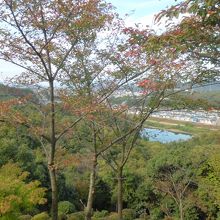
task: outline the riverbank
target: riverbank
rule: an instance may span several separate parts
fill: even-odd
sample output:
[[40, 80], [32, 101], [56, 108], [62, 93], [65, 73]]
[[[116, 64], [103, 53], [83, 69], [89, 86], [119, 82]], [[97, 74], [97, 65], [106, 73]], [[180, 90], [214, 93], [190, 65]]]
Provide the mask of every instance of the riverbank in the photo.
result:
[[[158, 123], [157, 127], [156, 125], [154, 126], [150, 125], [146, 127], [149, 128], [164, 130], [179, 134], [179, 133], [188, 135], [192, 135], [192, 133], [178, 129], [170, 128], [169, 127], [165, 128], [163, 127], [162, 129], [161, 126], [158, 126], [164, 123]], [[154, 121], [148, 121], [152, 123]], [[174, 125], [172, 124], [166, 124], [169, 125]], [[180, 126], [182, 126], [181, 124]]]
[[186, 134], [195, 135], [205, 132], [212, 132], [220, 130], [220, 126], [208, 125], [201, 124], [197, 123], [186, 122], [169, 119], [159, 118], [151, 117], [146, 121], [145, 126], [146, 127], [157, 128], [159, 129], [166, 130], [178, 133], [182, 133]]

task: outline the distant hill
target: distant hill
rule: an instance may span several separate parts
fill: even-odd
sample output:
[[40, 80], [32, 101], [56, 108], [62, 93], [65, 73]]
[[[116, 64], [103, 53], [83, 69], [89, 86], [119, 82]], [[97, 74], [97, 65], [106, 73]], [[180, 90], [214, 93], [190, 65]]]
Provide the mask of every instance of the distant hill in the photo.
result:
[[17, 98], [26, 96], [31, 94], [31, 95], [35, 96], [33, 91], [31, 89], [25, 88], [20, 88], [12, 87], [2, 84], [0, 84], [0, 100], [4, 100], [12, 98]]
[[[213, 82], [213, 83], [201, 85], [197, 85], [192, 88], [193, 89], [188, 89], [189, 85], [179, 85], [179, 87], [184, 90], [183, 91], [172, 96], [164, 100], [164, 101], [161, 105], [162, 108], [187, 108], [196, 110], [201, 108], [206, 109], [214, 108], [216, 109], [220, 109], [220, 82]], [[120, 96], [114, 96], [111, 98], [111, 102], [115, 105], [126, 104], [131, 107], [131, 106], [135, 106], [137, 102], [138, 96], [136, 98], [131, 96], [132, 95], [125, 95], [126, 91], [122, 92]]]
[[198, 92], [215, 92], [220, 91], [220, 82], [215, 82], [217, 83], [212, 83], [199, 86], [195, 86], [193, 89], [193, 91]]

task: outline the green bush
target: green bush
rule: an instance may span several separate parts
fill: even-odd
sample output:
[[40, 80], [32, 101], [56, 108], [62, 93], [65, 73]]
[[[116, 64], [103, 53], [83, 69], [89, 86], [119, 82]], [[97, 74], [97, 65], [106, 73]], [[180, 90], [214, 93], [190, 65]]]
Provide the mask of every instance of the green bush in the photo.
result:
[[32, 216], [30, 215], [21, 215], [19, 218], [19, 220], [31, 220]]
[[164, 217], [164, 215], [160, 208], [153, 208], [155, 209], [151, 209], [150, 214], [150, 219], [163, 219]]
[[58, 216], [58, 220], [67, 220], [67, 215], [65, 214], [59, 214]]
[[74, 213], [76, 210], [74, 204], [70, 203], [72, 202], [66, 201], [62, 201], [58, 203], [58, 211], [59, 215], [62, 214], [67, 214]]
[[98, 211], [94, 212], [93, 217], [94, 219], [106, 217], [108, 215], [108, 211], [106, 210], [101, 210], [103, 211]]
[[118, 220], [118, 214], [114, 212], [110, 213], [110, 214], [107, 218], [107, 220]]
[[41, 213], [36, 215], [31, 218], [31, 220], [49, 220], [50, 218], [48, 214], [49, 213], [43, 212]]
[[106, 217], [93, 217], [90, 219], [95, 220], [106, 220]]
[[123, 216], [123, 220], [134, 220], [135, 218], [136, 213], [135, 212], [133, 209], [123, 209], [122, 212]]
[[[123, 220], [134, 220], [135, 218], [135, 211], [132, 209], [124, 209], [122, 210]], [[118, 214], [114, 212], [113, 213], [109, 213], [111, 214], [105, 219], [110, 220], [118, 220]]]
[[141, 219], [146, 220], [150, 219], [150, 216], [148, 214], [144, 213], [143, 213], [138, 217]]
[[15, 163], [10, 162], [0, 167], [0, 179], [1, 183], [0, 190], [0, 204], [3, 204], [3, 213], [0, 210], [1, 220], [6, 219], [11, 219], [9, 220], [17, 219], [25, 212], [33, 210], [37, 204], [43, 204], [46, 202], [45, 195], [46, 188], [42, 188], [39, 181], [28, 181], [28, 172], [24, 171]]
[[77, 212], [67, 215], [67, 220], [84, 220], [85, 216], [83, 211], [79, 212]]

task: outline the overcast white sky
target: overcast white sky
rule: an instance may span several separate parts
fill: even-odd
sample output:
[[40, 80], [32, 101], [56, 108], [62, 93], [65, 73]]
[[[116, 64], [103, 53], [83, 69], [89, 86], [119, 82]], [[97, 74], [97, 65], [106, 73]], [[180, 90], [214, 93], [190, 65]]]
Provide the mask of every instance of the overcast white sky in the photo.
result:
[[[122, 18], [125, 14], [130, 14], [129, 18], [126, 19], [127, 24], [131, 26], [135, 24], [136, 23], [140, 23], [144, 25], [142, 26], [150, 25], [148, 26], [154, 27], [153, 21], [154, 15], [158, 13], [160, 10], [165, 9], [169, 6], [173, 5], [177, 3], [177, 1], [173, 0], [106, 0], [112, 4], [116, 7], [116, 11], [121, 15]], [[12, 64], [4, 62], [0, 60], [0, 82], [3, 82], [7, 77], [11, 77], [18, 74], [22, 71], [21, 68], [18, 67]]]

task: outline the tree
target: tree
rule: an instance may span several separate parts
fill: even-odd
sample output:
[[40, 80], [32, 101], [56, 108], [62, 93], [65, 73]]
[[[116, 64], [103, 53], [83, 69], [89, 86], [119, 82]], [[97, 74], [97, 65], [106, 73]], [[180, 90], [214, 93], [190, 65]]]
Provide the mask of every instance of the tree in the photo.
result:
[[[192, 78], [191, 83], [192, 85], [195, 81], [190, 72], [184, 73], [185, 65], [180, 58], [168, 48], [156, 43], [159, 38], [152, 30], [141, 30], [137, 28], [125, 28], [124, 32], [127, 36], [127, 40], [124, 44], [120, 45], [120, 53], [116, 53], [117, 60], [113, 58], [115, 64], [119, 67], [121, 72], [126, 71], [139, 73], [139, 75], [132, 79], [135, 80], [129, 82], [126, 89], [130, 92], [131, 96], [133, 95], [136, 101], [132, 109], [125, 105], [123, 109], [123, 104], [113, 107], [107, 98], [107, 102], [109, 109], [109, 126], [112, 131], [112, 136], [113, 140], [116, 136], [119, 140], [113, 144], [113, 146], [102, 153], [103, 157], [111, 167], [117, 176], [118, 186], [118, 199], [117, 206], [119, 219], [122, 219], [123, 195], [123, 170], [137, 141], [142, 128], [145, 122], [153, 112], [158, 110], [164, 100], [181, 91], [182, 91], [182, 88], [178, 89], [179, 84], [185, 83]], [[136, 96], [135, 89], [137, 90], [137, 84], [139, 88], [139, 94]], [[141, 69], [144, 71], [140, 74], [137, 69]], [[119, 109], [120, 109], [118, 114], [113, 111]], [[151, 67], [147, 69], [146, 67]]]
[[37, 205], [46, 203], [46, 199], [44, 198], [46, 189], [41, 187], [39, 181], [32, 181], [27, 183], [26, 180], [29, 174], [26, 172], [22, 171], [20, 167], [16, 164], [11, 163], [9, 162], [1, 167], [0, 170], [1, 187], [0, 192], [0, 215], [2, 219], [16, 219], [20, 215], [22, 211], [30, 211]]
[[[49, 103], [46, 114], [48, 119], [48, 130], [45, 135], [45, 127], [36, 129], [34, 133], [50, 146], [47, 153], [48, 167], [50, 177], [52, 196], [52, 219], [57, 220], [57, 187], [55, 157], [57, 142], [69, 128], [74, 126], [77, 122], [73, 122], [62, 132], [58, 133], [56, 124], [57, 122], [56, 114], [55, 85], [56, 82], [61, 82], [65, 75], [64, 67], [70, 66], [74, 62], [75, 48], [80, 45], [83, 40], [89, 41], [97, 36], [97, 32], [103, 30], [106, 24], [111, 21], [114, 16], [111, 12], [111, 6], [99, 0], [83, 1], [79, 0], [75, 2], [69, 1], [62, 2], [60, 1], [26, 1], [2, 0], [0, 3], [0, 23], [1, 27], [0, 32], [1, 33], [0, 40], [1, 47], [0, 58], [23, 68], [24, 72], [16, 79], [16, 83], [31, 84], [42, 82], [47, 82], [49, 90]], [[35, 126], [26, 120], [21, 123], [30, 128]]]
[[[187, 149], [187, 147], [182, 147], [177, 144], [178, 148], [177, 150], [175, 146], [172, 147], [175, 149], [168, 149], [161, 153], [155, 158], [151, 161], [151, 173], [150, 175], [153, 181], [154, 188], [163, 194], [163, 197], [168, 197], [173, 200], [177, 207], [179, 219], [185, 219], [186, 209], [189, 208], [193, 194], [198, 188], [198, 181], [197, 177], [200, 166], [204, 163], [207, 158], [199, 153], [196, 157], [192, 158], [191, 153], [193, 152]], [[181, 159], [184, 157], [184, 160]], [[166, 205], [162, 204], [164, 206]]]
[[123, 200], [123, 186], [124, 178], [123, 172], [126, 165], [129, 159], [132, 150], [135, 146], [141, 130], [144, 123], [148, 116], [143, 116], [142, 120], [137, 120], [136, 122], [130, 117], [124, 113], [120, 116], [116, 115], [110, 113], [109, 120], [109, 127], [111, 128], [111, 132], [110, 136], [112, 136], [111, 139], [116, 140], [115, 143], [113, 142], [112, 146], [101, 153], [101, 155], [110, 167], [111, 167], [117, 181], [117, 205], [118, 219], [122, 220]]
[[[85, 138], [79, 138], [91, 151], [92, 158], [91, 167], [90, 184], [87, 204], [85, 209], [86, 219], [91, 219], [93, 198], [94, 198], [97, 163], [98, 157], [105, 151], [121, 140], [125, 136], [134, 131], [134, 130], [141, 125], [137, 123], [131, 130], [121, 136], [110, 136], [106, 133], [111, 133], [112, 128], [109, 124], [110, 120], [109, 115], [116, 114], [122, 110], [120, 107], [118, 111], [114, 112], [114, 108], [105, 103], [109, 103], [108, 98], [114, 93], [140, 76], [151, 68], [152, 64], [147, 62], [143, 62], [135, 60], [135, 62], [130, 59], [129, 56], [119, 57], [120, 51], [120, 46], [122, 46], [121, 39], [118, 39], [118, 35], [122, 35], [123, 31], [123, 26], [119, 21], [116, 30], [112, 27], [113, 33], [102, 38], [106, 44], [101, 46], [95, 41], [87, 42], [83, 42], [80, 48], [77, 48], [76, 64], [69, 73], [69, 79], [67, 80], [68, 90], [67, 94], [63, 94], [62, 98], [66, 111], [73, 115], [85, 115], [84, 119], [86, 128], [87, 143], [86, 143]], [[86, 47], [89, 43], [90, 47]], [[80, 136], [76, 132], [76, 136]]]
[[[158, 22], [165, 17], [165, 19], [169, 18], [171, 22], [168, 20], [167, 30], [161, 35], [161, 42], [166, 39], [168, 47], [172, 47], [174, 51], [179, 53], [181, 57], [183, 57], [186, 62], [192, 58], [196, 64], [196, 68], [198, 72], [202, 72], [202, 77], [198, 78], [198, 83], [199, 83], [205, 80], [212, 81], [219, 79], [219, 74], [218, 72], [220, 61], [219, 45], [220, 41], [219, 29], [220, 25], [219, 20], [220, 5], [218, 0], [212, 0], [208, 1], [202, 0], [197, 1], [195, 0], [187, 0], [180, 3], [167, 9], [162, 11], [157, 15], [156, 20]], [[182, 20], [177, 24], [172, 24], [172, 17], [178, 17]], [[180, 18], [181, 15], [184, 18]]]
[[[36, 116], [30, 120], [28, 111], [24, 111], [23, 105], [28, 99], [20, 99], [2, 103], [2, 115], [8, 115], [2, 119], [13, 123], [25, 126], [29, 132], [37, 137], [41, 143], [47, 159], [52, 193], [52, 219], [57, 220], [57, 185], [56, 175], [57, 165], [55, 161], [56, 151], [59, 141], [74, 127], [84, 118], [88, 117], [99, 108], [99, 104], [102, 103], [116, 91], [126, 85], [130, 89], [132, 84], [135, 85], [137, 81], [143, 80], [140, 86], [144, 87], [142, 102], [138, 107], [148, 105], [144, 108], [145, 113], [141, 115], [140, 120], [131, 129], [119, 136], [114, 136], [113, 143], [109, 142], [104, 149], [108, 149], [112, 145], [120, 143], [124, 137], [127, 137], [134, 132], [140, 130], [143, 123], [158, 106], [162, 100], [172, 94], [175, 86], [182, 80], [188, 80], [186, 74], [181, 76], [184, 64], [178, 57], [173, 55], [173, 48], [169, 47], [165, 50], [162, 43], [158, 44], [158, 36], [150, 30], [141, 31], [138, 29], [126, 28], [122, 31], [119, 20], [115, 21], [115, 14], [111, 12], [111, 6], [99, 0], [83, 1], [65, 1], [65, 4], [60, 1], [22, 1], [5, 0], [0, 2], [1, 32], [0, 42], [1, 46], [0, 58], [24, 68], [24, 73], [17, 80], [17, 82], [30, 84], [42, 82], [47, 82], [49, 103], [47, 99], [37, 107], [33, 103], [29, 106], [36, 112]], [[55, 82], [64, 83], [69, 86], [66, 92], [61, 91], [62, 95], [57, 99]], [[68, 112], [68, 100], [73, 100], [71, 110], [73, 117], [63, 117]], [[101, 32], [113, 30], [114, 37], [106, 37], [104, 41]], [[103, 49], [103, 43], [109, 44]], [[110, 29], [111, 24], [115, 29]], [[74, 90], [69, 90], [71, 85]], [[116, 39], [120, 43], [114, 43]], [[7, 111], [12, 110], [10, 115]], [[108, 109], [113, 110], [109, 105]], [[57, 110], [62, 110], [59, 114]]]
[[[97, 157], [101, 154], [103, 155], [107, 151], [120, 146], [128, 151], [124, 152], [122, 164], [118, 167], [120, 171], [119, 189], [122, 189], [122, 172], [137, 138], [140, 131], [144, 123], [152, 112], [156, 110], [164, 99], [175, 93], [174, 88], [180, 82], [188, 79], [189, 74], [182, 75], [183, 65], [177, 56], [173, 56], [173, 52], [169, 50], [163, 51], [163, 45], [155, 49], [156, 44], [154, 41], [157, 36], [151, 30], [141, 31], [137, 29], [125, 28], [123, 33], [126, 40], [125, 43], [115, 44], [111, 45], [116, 48], [110, 51], [106, 50], [102, 50], [97, 54], [101, 54], [102, 59], [106, 58], [107, 64], [103, 65], [102, 62], [98, 62], [95, 67], [91, 64], [94, 60], [85, 59], [84, 53], [91, 54], [92, 51], [84, 50], [84, 46], [78, 50], [78, 64], [82, 67], [79, 69], [74, 68], [70, 74], [70, 80], [68, 82], [74, 96], [65, 98], [66, 105], [73, 114], [86, 114], [86, 119], [91, 122], [90, 128], [93, 128], [91, 136], [95, 136], [95, 141], [89, 141], [89, 143], [97, 144], [96, 137], [101, 142], [102, 148], [93, 150], [93, 166], [91, 176], [91, 184], [88, 203], [88, 216], [91, 216], [92, 196], [94, 192], [95, 172], [97, 164]], [[129, 112], [128, 106], [124, 106], [113, 107], [109, 99], [117, 91], [128, 91], [133, 95], [132, 86], [137, 89], [137, 83], [141, 90], [140, 95], [133, 107], [138, 115], [126, 116], [125, 112]], [[107, 141], [99, 137], [100, 132], [99, 124], [102, 122], [104, 127], [110, 134]], [[122, 193], [119, 193], [118, 212], [121, 219], [122, 211]], [[109, 66], [109, 62], [111, 66], [111, 76], [107, 78], [109, 72], [104, 72], [106, 77], [98, 77], [103, 73], [103, 69]], [[77, 108], [71, 107], [71, 103], [78, 103], [81, 109]], [[100, 109], [105, 118], [101, 117], [96, 118]], [[126, 120], [130, 121], [131, 125], [123, 127]], [[79, 79], [83, 76], [85, 76], [83, 83]], [[105, 105], [99, 105], [104, 100]], [[94, 108], [91, 114], [90, 108]], [[110, 88], [106, 87], [111, 84]], [[96, 59], [100, 59], [99, 55]]]
[[216, 215], [219, 209], [219, 197], [220, 199], [219, 188], [220, 183], [219, 176], [219, 152], [218, 154], [219, 149], [218, 146], [213, 145], [209, 147], [209, 151], [205, 150], [207, 154], [207, 159], [199, 168], [197, 176], [198, 185], [198, 189], [196, 193], [197, 199], [195, 202], [198, 207], [210, 218], [211, 218]]

